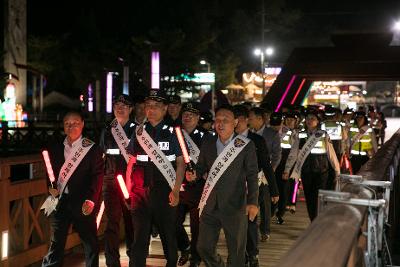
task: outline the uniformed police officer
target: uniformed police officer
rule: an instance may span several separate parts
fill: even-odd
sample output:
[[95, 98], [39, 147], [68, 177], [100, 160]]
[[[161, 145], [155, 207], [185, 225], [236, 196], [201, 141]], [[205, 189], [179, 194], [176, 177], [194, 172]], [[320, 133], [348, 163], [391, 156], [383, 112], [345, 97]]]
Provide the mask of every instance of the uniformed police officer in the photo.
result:
[[[328, 134], [324, 131], [320, 130], [320, 126], [322, 118], [319, 112], [311, 109], [306, 116], [306, 131], [304, 131], [299, 133], [299, 144], [298, 148], [292, 149], [291, 153], [294, 153], [298, 155], [295, 161], [287, 161], [284, 176], [289, 178], [289, 174], [287, 170], [291, 170], [293, 165], [294, 168], [290, 176], [297, 179], [301, 178], [303, 185], [309, 217], [311, 221], [317, 216], [318, 190], [321, 189], [329, 189], [327, 187], [329, 175], [329, 163], [334, 170], [337, 178], [340, 173], [340, 169], [338, 161]], [[289, 158], [295, 158], [290, 155]]]
[[[105, 154], [105, 173], [103, 185], [103, 195], [105, 207], [105, 212], [108, 219], [106, 228], [104, 234], [105, 250], [106, 266], [120, 266], [120, 256], [119, 252], [120, 238], [120, 220], [122, 215], [124, 221], [126, 242], [127, 246], [127, 255], [130, 256], [130, 246], [132, 242], [133, 234], [132, 219], [116, 179], [117, 175], [121, 175], [125, 176], [127, 162], [124, 157], [119, 146], [116, 141], [118, 138], [112, 130], [118, 123], [123, 129], [126, 138], [128, 138], [132, 135], [135, 124], [129, 118], [133, 108], [131, 98], [127, 95], [121, 95], [113, 100], [113, 110], [115, 118], [112, 123], [108, 125], [101, 133], [100, 144]], [[129, 142], [129, 139], [126, 140], [125, 148]]]
[[350, 145], [350, 155], [353, 172], [356, 173], [359, 171], [363, 164], [364, 164], [375, 154], [377, 150], [377, 146], [375, 134], [372, 128], [368, 124], [368, 118], [364, 112], [355, 112], [355, 125], [350, 128], [350, 139], [349, 137]]
[[167, 261], [166, 267], [175, 267], [177, 263], [176, 208], [179, 201], [179, 192], [184, 175], [185, 167], [180, 148], [173, 128], [165, 124], [163, 120], [167, 109], [167, 99], [165, 93], [161, 90], [151, 90], [145, 101], [145, 112], [148, 121], [142, 125], [136, 126], [129, 145], [128, 150], [132, 156], [127, 168], [127, 177], [132, 178], [127, 180], [127, 186], [130, 191], [132, 215], [134, 230], [134, 238], [131, 247], [130, 267], [144, 267], [146, 262], [152, 222], [157, 226], [163, 247], [165, 257]]
[[[178, 260], [178, 266], [183, 266], [189, 259], [189, 253], [191, 254], [190, 263], [190, 267], [195, 267], [200, 265], [201, 259], [196, 248], [199, 230], [199, 218], [198, 207], [205, 181], [203, 178], [190, 183], [184, 180], [180, 194], [180, 204], [178, 205], [177, 226], [178, 248], [181, 252], [181, 256]], [[200, 116], [200, 103], [194, 102], [183, 103], [182, 110], [182, 126], [185, 133], [185, 140], [189, 149], [189, 153], [192, 160], [196, 162], [199, 155], [202, 139], [208, 134], [199, 128], [198, 124]], [[190, 215], [191, 242], [183, 225], [186, 215], [189, 211]]]
[[173, 126], [173, 127], [181, 125], [181, 110], [182, 106], [181, 101], [181, 97], [177, 95], [171, 95], [169, 96], [168, 97], [168, 103], [167, 115], [165, 119], [165, 123], [168, 125]]

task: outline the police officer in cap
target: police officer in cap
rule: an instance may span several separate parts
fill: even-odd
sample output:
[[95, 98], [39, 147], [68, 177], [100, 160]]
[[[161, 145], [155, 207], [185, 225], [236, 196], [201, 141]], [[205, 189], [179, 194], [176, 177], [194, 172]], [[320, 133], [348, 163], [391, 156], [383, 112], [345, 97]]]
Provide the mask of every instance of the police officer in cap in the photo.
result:
[[182, 109], [181, 101], [181, 97], [177, 95], [172, 95], [168, 96], [168, 104], [167, 115], [165, 119], [166, 123], [171, 126], [177, 126], [181, 125], [181, 107]]
[[179, 193], [185, 170], [185, 166], [179, 145], [173, 128], [165, 124], [164, 117], [167, 110], [167, 100], [163, 90], [151, 90], [145, 101], [145, 110], [147, 122], [140, 126], [136, 126], [127, 151], [132, 155], [127, 168], [127, 186], [130, 191], [132, 215], [134, 230], [134, 238], [131, 247], [131, 259], [129, 267], [146, 267], [151, 228], [153, 222], [158, 228], [168, 267], [175, 267], [177, 263], [176, 210], [179, 200]]
[[[105, 213], [107, 217], [107, 225], [104, 234], [105, 250], [106, 266], [120, 267], [120, 261], [119, 247], [120, 243], [120, 219], [123, 217], [125, 229], [125, 233], [127, 248], [127, 255], [130, 256], [130, 246], [132, 242], [133, 235], [133, 231], [131, 215], [127, 207], [122, 193], [116, 179], [118, 174], [125, 176], [127, 161], [120, 149], [125, 149], [129, 142], [128, 138], [132, 135], [135, 124], [129, 119], [133, 108], [132, 102], [129, 96], [123, 94], [113, 99], [113, 112], [115, 117], [113, 121], [102, 131], [100, 139], [100, 144], [105, 154], [105, 174], [103, 182], [103, 195], [105, 207]], [[118, 125], [123, 129], [125, 139], [125, 144], [118, 136], [116, 131]]]
[[[205, 181], [204, 179], [200, 179], [193, 182], [184, 181], [180, 194], [180, 204], [178, 205], [177, 226], [178, 248], [181, 252], [178, 262], [178, 266], [183, 266], [189, 259], [189, 253], [191, 254], [190, 263], [191, 267], [199, 266], [201, 259], [196, 248], [199, 230], [199, 214], [198, 207]], [[203, 138], [209, 134], [197, 126], [200, 118], [200, 103], [196, 102], [183, 103], [182, 110], [182, 126], [185, 139], [192, 162], [197, 163], [201, 145]], [[191, 242], [183, 225], [187, 213], [191, 214], [190, 215]]]

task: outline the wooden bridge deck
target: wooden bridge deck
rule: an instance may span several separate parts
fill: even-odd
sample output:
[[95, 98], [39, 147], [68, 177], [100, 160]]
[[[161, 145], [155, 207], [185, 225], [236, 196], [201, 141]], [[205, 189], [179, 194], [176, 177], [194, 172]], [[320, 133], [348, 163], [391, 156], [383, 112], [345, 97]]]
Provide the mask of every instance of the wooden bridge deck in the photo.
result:
[[[288, 213], [285, 216], [285, 222], [283, 225], [279, 225], [273, 222], [271, 226], [271, 238], [268, 242], [262, 243], [260, 242], [259, 248], [260, 250], [259, 255], [260, 267], [266, 267], [275, 266], [279, 261], [281, 257], [285, 254], [297, 238], [309, 224], [309, 221], [304, 201], [299, 201], [295, 215]], [[163, 258], [163, 254], [160, 239], [153, 239], [151, 243], [150, 253], [150, 257], [147, 261], [147, 267], [152, 267], [165, 266], [165, 261]], [[80, 250], [75, 250], [74, 252], [66, 256], [64, 266], [75, 267], [79, 267], [84, 266], [84, 253]], [[225, 257], [227, 256], [227, 251], [223, 235], [221, 235], [218, 246], [218, 252]], [[121, 245], [120, 253], [121, 255], [121, 265], [124, 267], [128, 266], [128, 258], [125, 252], [125, 246]], [[101, 252], [100, 257], [100, 267], [106, 266], [105, 261], [104, 252]], [[201, 266], [205, 266], [203, 263]]]

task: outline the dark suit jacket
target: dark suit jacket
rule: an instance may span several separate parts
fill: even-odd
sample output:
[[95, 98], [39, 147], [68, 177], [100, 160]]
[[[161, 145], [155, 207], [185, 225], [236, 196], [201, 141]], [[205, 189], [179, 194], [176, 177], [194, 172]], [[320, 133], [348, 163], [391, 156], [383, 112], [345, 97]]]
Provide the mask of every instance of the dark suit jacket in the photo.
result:
[[263, 169], [264, 175], [265, 175], [268, 182], [269, 187], [271, 196], [278, 196], [279, 194], [277, 185], [275, 175], [270, 162], [268, 158], [269, 153], [264, 138], [255, 133], [249, 131], [248, 135], [247, 137], [254, 142], [256, 150], [258, 164], [259, 170]]
[[[97, 207], [101, 206], [99, 202], [103, 179], [104, 169], [104, 162], [102, 156], [103, 155], [102, 151], [98, 145], [94, 144], [78, 166], [70, 178], [67, 184], [70, 198], [74, 206], [78, 205], [80, 209], [85, 200], [90, 200], [94, 202]], [[58, 142], [49, 146], [49, 155], [56, 180], [55, 186], [56, 185], [60, 170], [65, 161], [64, 156], [64, 146], [62, 142]]]
[[[210, 194], [203, 212], [210, 212], [216, 209], [225, 214], [245, 213], [246, 204], [258, 205], [258, 170], [255, 146], [251, 140], [237, 156], [227, 169], [222, 175]], [[210, 135], [204, 138], [200, 151], [199, 160], [196, 167], [198, 178], [202, 178], [204, 174], [208, 173], [217, 156], [216, 142], [218, 137]]]

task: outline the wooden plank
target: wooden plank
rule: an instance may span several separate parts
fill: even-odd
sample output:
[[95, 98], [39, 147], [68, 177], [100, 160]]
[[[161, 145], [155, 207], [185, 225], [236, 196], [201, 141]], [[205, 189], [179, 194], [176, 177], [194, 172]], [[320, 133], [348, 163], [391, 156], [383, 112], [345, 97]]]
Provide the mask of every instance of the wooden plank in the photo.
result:
[[43, 194], [47, 194], [48, 192], [46, 179], [42, 178], [43, 179], [36, 179], [25, 181], [14, 183], [13, 184], [9, 186], [9, 201], [11, 201], [19, 199], [26, 198]]
[[43, 244], [33, 248], [29, 248], [29, 249], [23, 252], [13, 256], [9, 258], [10, 267], [11, 266], [16, 266], [14, 267], [21, 266], [26, 266], [33, 263], [40, 261], [41, 262], [48, 249], [48, 245], [47, 244]]

